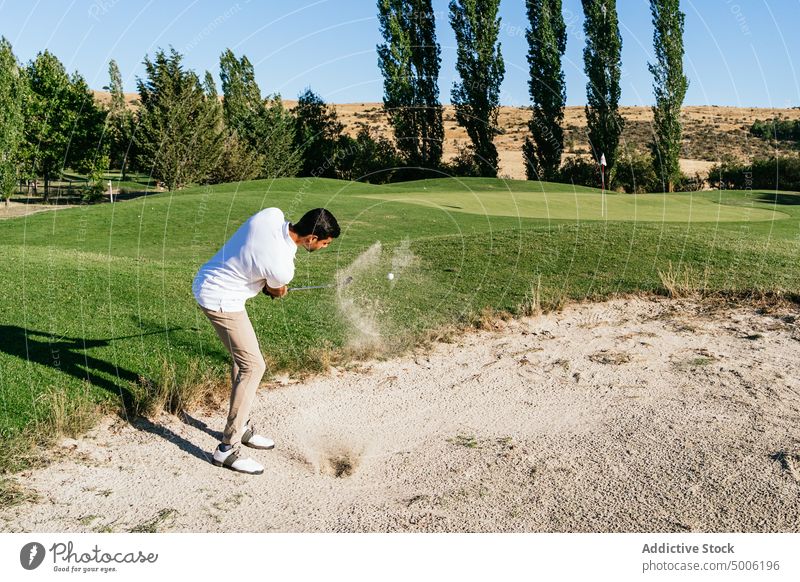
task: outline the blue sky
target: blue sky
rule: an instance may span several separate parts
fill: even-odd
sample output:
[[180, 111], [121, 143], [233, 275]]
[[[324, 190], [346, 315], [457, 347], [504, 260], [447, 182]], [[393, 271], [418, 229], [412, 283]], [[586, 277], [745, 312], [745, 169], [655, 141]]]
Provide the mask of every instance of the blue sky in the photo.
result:
[[[159, 48], [172, 46], [185, 55], [185, 64], [201, 73], [208, 68], [217, 78], [219, 54], [229, 46], [237, 55], [246, 54], [253, 63], [263, 93], [280, 92], [285, 99], [293, 99], [308, 86], [330, 102], [381, 101], [382, 83], [374, 48], [380, 41], [374, 0], [301, 0], [293, 3], [270, 0], [90, 0], [0, 0], [0, 34], [10, 40], [19, 59], [25, 63], [46, 47], [59, 57], [69, 71], [79, 70], [92, 88], [99, 89], [108, 82], [107, 65], [111, 58], [117, 59], [128, 91], [136, 90], [136, 77], [143, 74], [142, 59]], [[772, 107], [800, 106], [800, 37], [795, 30], [800, 21], [800, 0], [683, 0], [682, 7], [686, 15], [685, 70], [691, 82], [685, 104]], [[620, 0], [618, 5], [623, 41], [623, 105], [648, 105], [652, 103], [651, 79], [646, 64], [652, 57], [652, 31], [648, 0]], [[501, 99], [505, 105], [528, 105], [524, 0], [501, 0], [502, 29], [500, 39], [507, 69]], [[585, 104], [585, 78], [582, 61], [582, 13], [579, 0], [563, 0], [568, 30], [568, 46], [564, 61], [568, 105]], [[441, 99], [447, 103], [455, 76], [455, 41], [447, 17], [447, 0], [434, 0], [438, 40], [442, 47]]]

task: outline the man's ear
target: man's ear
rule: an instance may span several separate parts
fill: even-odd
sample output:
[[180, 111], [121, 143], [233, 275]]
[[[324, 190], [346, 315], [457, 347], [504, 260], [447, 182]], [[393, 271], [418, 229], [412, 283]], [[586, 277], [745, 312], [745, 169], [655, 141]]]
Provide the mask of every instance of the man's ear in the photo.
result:
[[318, 236], [313, 234], [309, 234], [307, 239], [310, 244], [314, 244], [315, 243], [318, 241]]

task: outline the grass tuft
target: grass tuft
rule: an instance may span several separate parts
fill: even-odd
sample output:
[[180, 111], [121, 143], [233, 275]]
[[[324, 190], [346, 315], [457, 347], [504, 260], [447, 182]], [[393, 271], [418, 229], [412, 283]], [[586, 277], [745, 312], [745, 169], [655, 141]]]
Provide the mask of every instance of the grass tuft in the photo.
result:
[[459, 446], [472, 449], [479, 448], [479, 443], [476, 437], [471, 435], [458, 435], [451, 439], [447, 439], [447, 442]]
[[200, 407], [216, 408], [229, 397], [230, 386], [227, 376], [222, 379], [210, 369], [201, 367], [196, 359], [192, 359], [180, 371], [170, 360], [162, 359], [160, 378], [156, 379], [140, 376], [138, 385], [133, 388], [134, 396], [131, 413], [135, 416], [152, 417], [162, 413], [177, 414], [184, 410], [193, 410]]
[[709, 276], [708, 267], [705, 268], [701, 277], [690, 265], [686, 265], [674, 267], [672, 261], [668, 261], [668, 266], [666, 271], [659, 270], [658, 274], [667, 296], [671, 298], [695, 298], [704, 296], [708, 291], [708, 282]]
[[49, 439], [57, 440], [64, 437], [74, 438], [79, 436], [95, 424], [104, 412], [104, 407], [91, 401], [89, 397], [90, 387], [84, 383], [79, 397], [62, 389], [49, 389], [40, 396], [41, 403], [48, 412], [48, 414], [43, 421], [39, 421], [36, 432], [40, 434], [47, 434]]
[[152, 518], [136, 526], [129, 531], [129, 533], [158, 533], [163, 530], [159, 529], [169, 520], [175, 521], [173, 520], [178, 514], [177, 510], [173, 509], [162, 509]]
[[5, 509], [27, 502], [32, 502], [37, 500], [38, 496], [34, 491], [26, 489], [14, 480], [0, 476], [0, 510]]
[[541, 301], [542, 281], [541, 274], [538, 274], [535, 282], [531, 284], [530, 292], [523, 301], [518, 310], [521, 316], [536, 316], [543, 313]]

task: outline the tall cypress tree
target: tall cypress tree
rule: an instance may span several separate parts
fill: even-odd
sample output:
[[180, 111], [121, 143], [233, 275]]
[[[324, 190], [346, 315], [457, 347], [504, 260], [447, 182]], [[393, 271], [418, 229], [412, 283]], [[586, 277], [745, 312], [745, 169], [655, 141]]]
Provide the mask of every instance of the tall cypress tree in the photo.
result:
[[656, 171], [668, 192], [674, 191], [675, 184], [680, 178], [679, 160], [682, 130], [680, 119], [680, 112], [689, 83], [683, 72], [683, 59], [684, 51], [683, 40], [685, 15], [680, 11], [680, 0], [651, 0], [650, 4], [654, 29], [654, 45], [656, 62], [647, 65], [654, 79], [653, 89], [656, 103], [653, 108], [654, 118], [654, 140], [651, 145]]
[[451, 25], [455, 33], [457, 44], [457, 59], [456, 68], [461, 78], [460, 82], [455, 83], [451, 95], [458, 123], [465, 129], [472, 142], [473, 159], [480, 176], [497, 176], [498, 155], [493, 140], [498, 133], [497, 119], [500, 87], [505, 71], [498, 38], [501, 20], [497, 17], [500, 0], [451, 0], [449, 5]]
[[230, 49], [225, 49], [220, 58], [220, 75], [224, 97], [223, 106], [225, 122], [228, 128], [235, 132], [255, 149], [257, 149], [259, 140], [259, 122], [263, 105], [260, 89], [255, 79], [254, 69], [248, 58], [244, 55], [238, 60]]
[[430, 0], [378, 0], [378, 17], [381, 33], [385, 42], [377, 47], [380, 68], [384, 77], [384, 108], [393, 127], [398, 148], [409, 165], [426, 168], [436, 168], [440, 166], [444, 135], [441, 106], [438, 93], [438, 77], [441, 59], [440, 48], [435, 39], [435, 19]]
[[123, 84], [121, 74], [118, 65], [113, 58], [109, 63], [109, 75], [110, 81], [108, 86], [104, 87], [105, 90], [109, 91], [111, 99], [109, 109], [111, 113], [118, 113], [124, 110], [126, 106], [123, 89]]
[[588, 80], [586, 113], [590, 146], [595, 161], [599, 163], [602, 155], [606, 158], [608, 175], [613, 179], [619, 141], [624, 125], [624, 121], [618, 110], [621, 91], [620, 87], [622, 39], [619, 31], [616, 0], [581, 0], [585, 17], [584, 28], [586, 39], [586, 45], [584, 49], [584, 65]]
[[528, 125], [531, 136], [526, 138], [523, 148], [527, 179], [555, 180], [560, 166], [564, 143], [563, 123], [566, 91], [562, 60], [566, 47], [566, 28], [562, 13], [562, 0], [526, 0], [529, 27], [526, 32], [529, 49], [527, 58], [530, 72], [529, 89], [532, 102], [532, 115]]

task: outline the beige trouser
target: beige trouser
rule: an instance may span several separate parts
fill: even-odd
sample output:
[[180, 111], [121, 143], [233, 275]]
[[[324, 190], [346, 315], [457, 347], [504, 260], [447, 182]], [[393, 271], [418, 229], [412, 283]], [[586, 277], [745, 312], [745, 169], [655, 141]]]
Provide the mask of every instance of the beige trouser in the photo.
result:
[[244, 427], [248, 420], [257, 389], [266, 370], [266, 365], [260, 350], [255, 332], [246, 311], [229, 312], [213, 311], [199, 306], [211, 322], [223, 344], [231, 355], [233, 360], [231, 374], [232, 388], [229, 414], [221, 442], [235, 446], [240, 443]]

